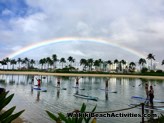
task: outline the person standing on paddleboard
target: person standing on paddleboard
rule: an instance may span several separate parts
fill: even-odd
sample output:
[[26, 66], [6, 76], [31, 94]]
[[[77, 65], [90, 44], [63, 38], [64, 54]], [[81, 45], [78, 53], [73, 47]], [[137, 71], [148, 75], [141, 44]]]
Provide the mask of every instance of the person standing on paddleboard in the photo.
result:
[[153, 104], [154, 92], [153, 86], [151, 84], [149, 92], [149, 96], [150, 100], [149, 98], [150, 102], [150, 104], [153, 108]]
[[38, 88], [40, 88], [41, 84], [41, 79], [37, 79], [38, 83]]
[[148, 100], [149, 95], [148, 84], [146, 82], [145, 86], [145, 90], [147, 98]]
[[79, 87], [79, 79], [81, 78], [76, 77], [76, 87]]

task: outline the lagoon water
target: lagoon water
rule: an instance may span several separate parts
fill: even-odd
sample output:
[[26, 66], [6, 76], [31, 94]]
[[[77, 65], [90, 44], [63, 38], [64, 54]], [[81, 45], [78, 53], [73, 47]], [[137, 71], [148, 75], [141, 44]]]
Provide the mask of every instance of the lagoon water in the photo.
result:
[[[97, 77], [84, 77], [79, 80], [79, 84], [80, 88], [84, 88], [86, 90], [78, 90], [74, 88], [75, 84], [75, 77], [61, 77], [61, 88], [67, 88], [67, 90], [63, 90], [61, 89], [55, 88], [57, 80], [57, 76], [39, 76], [42, 78], [42, 82], [41, 86], [47, 88], [47, 92], [41, 92], [32, 89], [32, 80], [33, 76], [21, 75], [0, 75], [0, 87], [3, 87], [10, 91], [10, 94], [13, 93], [15, 94], [14, 98], [6, 108], [10, 108], [12, 106], [16, 105], [16, 112], [25, 109], [25, 112], [20, 116], [28, 123], [51, 123], [55, 122], [51, 120], [46, 113], [45, 110], [47, 110], [55, 114], [59, 112], [66, 114], [80, 108], [83, 102], [87, 105], [87, 111], [91, 111], [97, 104], [96, 112], [112, 111], [120, 109], [129, 108], [128, 104], [135, 103], [140, 103], [136, 100], [131, 99], [131, 96], [138, 95], [136, 96], [141, 96], [145, 97], [144, 83], [147, 81], [154, 86], [155, 94], [155, 99], [159, 99], [164, 100], [164, 80], [145, 80], [141, 79], [119, 78], [109, 78], [109, 91], [117, 91], [117, 93], [103, 92], [105, 91], [99, 90], [105, 88], [105, 82], [106, 78], [102, 77], [103, 78]], [[138, 117], [102, 117], [97, 119], [97, 123], [125, 123], [129, 122], [134, 123], [139, 123], [142, 119]], [[72, 94], [77, 93], [86, 95], [99, 97], [99, 101], [93, 101], [74, 97]], [[134, 114], [141, 114], [141, 109], [134, 108], [134, 109], [117, 112], [114, 113], [116, 114], [122, 113], [125, 114], [129, 113]], [[154, 105], [164, 106], [164, 103], [155, 103]], [[159, 112], [154, 111], [153, 113], [158, 116], [160, 116]], [[145, 114], [150, 113], [149, 111], [145, 111]], [[145, 120], [149, 119], [147, 116]], [[5, 82], [1, 81], [5, 79]]]

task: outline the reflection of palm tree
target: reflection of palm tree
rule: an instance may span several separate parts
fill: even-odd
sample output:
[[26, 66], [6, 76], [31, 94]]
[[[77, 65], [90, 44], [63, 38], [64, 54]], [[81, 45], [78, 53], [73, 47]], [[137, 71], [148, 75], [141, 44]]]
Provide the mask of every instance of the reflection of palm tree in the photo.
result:
[[152, 60], [155, 60], [154, 55], [150, 53], [149, 55], [148, 53], [147, 59], [150, 60], [151, 60], [151, 71], [152, 69]]

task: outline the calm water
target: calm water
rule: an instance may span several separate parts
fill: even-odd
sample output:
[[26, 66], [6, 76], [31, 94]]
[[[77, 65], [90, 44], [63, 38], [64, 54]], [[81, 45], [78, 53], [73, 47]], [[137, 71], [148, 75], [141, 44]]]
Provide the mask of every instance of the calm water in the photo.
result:
[[[5, 83], [0, 81], [0, 87], [3, 87], [10, 91], [10, 93], [16, 93], [12, 101], [7, 107], [8, 108], [15, 105], [17, 106], [16, 111], [19, 111], [25, 109], [25, 112], [21, 116], [30, 123], [54, 123], [48, 116], [45, 111], [46, 110], [56, 114], [59, 112], [66, 113], [74, 111], [75, 109], [79, 109], [84, 102], [87, 106], [87, 111], [91, 111], [96, 104], [97, 106], [96, 111], [98, 112], [105, 111], [109, 111], [121, 109], [128, 108], [128, 104], [139, 102], [131, 99], [131, 96], [137, 95], [140, 96], [145, 96], [144, 83], [145, 80], [138, 79], [118, 78], [110, 78], [109, 83], [109, 89], [112, 91], [117, 91], [117, 93], [109, 93], [111, 92], [106, 93], [100, 90], [101, 88], [105, 88], [105, 78], [93, 77], [84, 77], [80, 79], [80, 88], [85, 88], [85, 90], [76, 90], [73, 86], [75, 86], [75, 77], [63, 77], [61, 80], [61, 88], [67, 88], [67, 90], [63, 90], [55, 88], [57, 79], [57, 77], [53, 76], [41, 76], [42, 80], [42, 87], [46, 87], [48, 91], [46, 92], [41, 92], [31, 89], [31, 83], [33, 76], [15, 75], [0, 75], [0, 80], [5, 80]], [[129, 122], [138, 123], [141, 121], [141, 118], [127, 118], [123, 117], [111, 118], [98, 118], [98, 123], [125, 123]], [[164, 100], [164, 94], [163, 96], [164, 88], [164, 80], [148, 80], [148, 82], [154, 86], [155, 94], [155, 99], [159, 99]], [[82, 94], [99, 97], [99, 101], [92, 101], [74, 97], [73, 94], [77, 92], [80, 94]], [[141, 114], [141, 109], [134, 109], [117, 112], [115, 113], [130, 113]], [[155, 105], [164, 105], [164, 104], [160, 103], [155, 103]], [[154, 111], [154, 114], [157, 114], [159, 117], [159, 113]], [[148, 113], [150, 112], [145, 112]]]

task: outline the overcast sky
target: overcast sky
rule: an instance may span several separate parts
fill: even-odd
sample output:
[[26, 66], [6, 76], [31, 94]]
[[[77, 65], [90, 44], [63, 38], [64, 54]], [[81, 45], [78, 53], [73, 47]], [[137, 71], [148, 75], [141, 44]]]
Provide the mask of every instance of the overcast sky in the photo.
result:
[[[49, 40], [57, 38], [73, 37], [88, 38], [101, 38], [105, 39], [111, 43], [116, 43], [123, 47], [128, 47], [142, 54], [145, 58], [150, 53], [154, 54], [157, 62], [161, 62], [164, 58], [163, 56], [164, 50], [164, 1], [162, 0], [96, 0], [0, 0], [0, 59], [4, 58], [10, 54], [30, 45], [41, 42], [45, 40]], [[36, 59], [55, 54], [60, 58], [65, 57], [72, 56], [76, 58], [95, 58], [93, 59], [101, 58], [105, 60], [122, 59], [132, 60], [136, 61], [139, 57], [121, 48], [110, 45], [99, 43], [75, 41], [75, 42], [56, 43], [38, 48], [21, 54], [16, 57], [23, 57], [36, 58]]]

